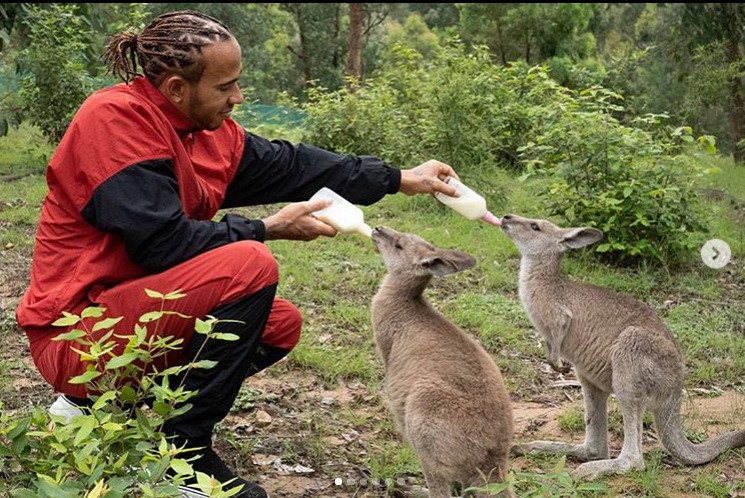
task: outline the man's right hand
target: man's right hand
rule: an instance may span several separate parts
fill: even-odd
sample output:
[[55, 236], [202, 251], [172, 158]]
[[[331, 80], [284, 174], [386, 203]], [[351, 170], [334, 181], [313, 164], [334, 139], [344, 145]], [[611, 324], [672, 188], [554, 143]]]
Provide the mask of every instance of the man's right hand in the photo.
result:
[[265, 226], [265, 240], [283, 239], [288, 240], [313, 240], [320, 236], [334, 237], [337, 232], [333, 227], [315, 218], [311, 213], [321, 210], [331, 205], [332, 201], [325, 199], [295, 203], [286, 206], [276, 213], [262, 220]]

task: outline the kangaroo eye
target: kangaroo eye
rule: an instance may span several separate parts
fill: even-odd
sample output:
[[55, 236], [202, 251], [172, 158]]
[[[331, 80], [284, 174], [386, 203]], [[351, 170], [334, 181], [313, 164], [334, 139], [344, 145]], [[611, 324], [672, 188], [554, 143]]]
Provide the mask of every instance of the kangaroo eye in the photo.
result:
[[539, 228], [538, 224], [533, 222], [531, 225], [532, 230], [536, 231], [540, 231], [540, 226]]
[[395, 243], [395, 248], [398, 249], [403, 249], [402, 245], [398, 242]]

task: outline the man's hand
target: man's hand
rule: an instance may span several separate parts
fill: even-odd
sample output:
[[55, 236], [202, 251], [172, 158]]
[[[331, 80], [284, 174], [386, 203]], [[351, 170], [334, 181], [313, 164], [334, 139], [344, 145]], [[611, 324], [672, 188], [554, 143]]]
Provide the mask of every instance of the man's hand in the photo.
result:
[[276, 213], [262, 220], [265, 226], [265, 240], [274, 240], [279, 239], [312, 241], [320, 236], [334, 237], [337, 232], [333, 227], [313, 217], [311, 213], [321, 210], [331, 205], [332, 201], [325, 199], [295, 203], [286, 206]]
[[459, 195], [457, 190], [444, 182], [449, 176], [459, 179], [453, 168], [446, 164], [436, 160], [430, 160], [412, 169], [401, 171], [401, 179], [399, 192], [409, 195], [424, 193], [433, 194], [437, 192], [441, 192], [446, 195], [455, 197]]

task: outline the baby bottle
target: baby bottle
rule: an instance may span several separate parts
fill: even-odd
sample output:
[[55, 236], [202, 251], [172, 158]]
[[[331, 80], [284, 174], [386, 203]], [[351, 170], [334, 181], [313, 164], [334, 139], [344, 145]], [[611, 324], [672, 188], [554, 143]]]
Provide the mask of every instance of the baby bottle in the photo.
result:
[[445, 183], [457, 189], [460, 194], [459, 198], [448, 196], [440, 192], [435, 193], [435, 197], [441, 202], [458, 212], [470, 220], [480, 219], [486, 222], [497, 226], [501, 225], [501, 220], [497, 217], [487, 210], [485, 199], [481, 196], [459, 181], [452, 177], [448, 177]]
[[316, 218], [332, 226], [340, 233], [358, 233], [370, 237], [372, 233], [371, 227], [364, 222], [364, 214], [362, 210], [329, 188], [323, 187], [311, 197], [311, 201], [319, 199], [327, 199], [333, 202], [330, 206], [321, 210], [312, 213]]

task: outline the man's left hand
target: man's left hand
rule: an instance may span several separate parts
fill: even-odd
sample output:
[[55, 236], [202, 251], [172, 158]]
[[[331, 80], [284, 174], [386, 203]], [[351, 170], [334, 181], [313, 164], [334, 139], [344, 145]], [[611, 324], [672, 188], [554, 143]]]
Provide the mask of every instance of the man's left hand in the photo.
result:
[[411, 169], [401, 171], [401, 179], [399, 192], [409, 195], [425, 193], [433, 194], [439, 192], [449, 196], [458, 196], [458, 191], [454, 188], [448, 185], [445, 181], [449, 176], [459, 179], [453, 168], [446, 164], [436, 160], [430, 160]]

